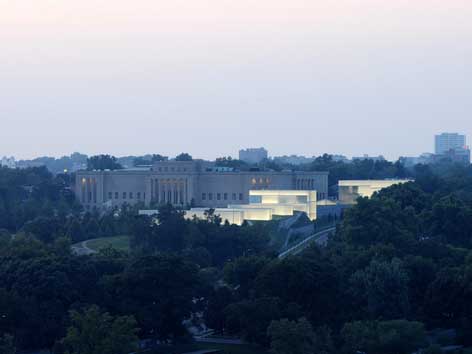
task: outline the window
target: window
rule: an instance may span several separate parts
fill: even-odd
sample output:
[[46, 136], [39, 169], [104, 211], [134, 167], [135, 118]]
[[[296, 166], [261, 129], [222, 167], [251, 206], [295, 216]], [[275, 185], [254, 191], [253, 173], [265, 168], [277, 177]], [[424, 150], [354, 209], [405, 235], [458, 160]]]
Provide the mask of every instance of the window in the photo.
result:
[[254, 186], [257, 182], [256, 178], [252, 178], [251, 182]]
[[202, 193], [202, 200], [206, 200], [206, 193]]
[[213, 200], [213, 194], [212, 193], [208, 193], [208, 198], [209, 200]]
[[125, 192], [123, 192], [122, 197], [124, 199], [128, 198], [127, 197], [127, 193]]
[[108, 194], [108, 199], [110, 199], [111, 200], [113, 196], [113, 194], [114, 193], [110, 192]]
[[119, 193], [117, 192], [115, 192], [115, 199], [119, 199]]
[[137, 199], [140, 200], [141, 198], [141, 192], [137, 192]]
[[225, 200], [229, 199], [228, 198], [228, 194], [226, 193], [224, 193], [223, 198]]
[[262, 196], [258, 195], [250, 195], [249, 198], [250, 204], [258, 204], [262, 203]]
[[237, 198], [237, 197], [236, 193], [232, 193], [232, 200], [236, 200]]
[[129, 199], [133, 199], [133, 192], [130, 192], [129, 195]]
[[221, 193], [217, 193], [217, 200], [221, 200]]
[[241, 193], [239, 193], [239, 200], [243, 200], [243, 194]]
[[143, 197], [144, 201], [146, 198], [146, 194], [147, 193], [143, 192]]

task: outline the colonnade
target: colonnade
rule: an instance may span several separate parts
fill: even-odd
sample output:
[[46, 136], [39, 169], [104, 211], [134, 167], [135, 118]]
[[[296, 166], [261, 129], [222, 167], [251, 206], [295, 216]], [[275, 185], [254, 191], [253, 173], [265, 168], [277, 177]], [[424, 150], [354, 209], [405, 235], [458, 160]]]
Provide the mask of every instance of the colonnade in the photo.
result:
[[314, 190], [315, 188], [315, 180], [312, 178], [297, 178], [296, 183], [296, 189], [299, 190]]
[[188, 187], [188, 178], [151, 178], [151, 202], [157, 202], [161, 204], [169, 203], [175, 205], [181, 205], [188, 204], [190, 201]]

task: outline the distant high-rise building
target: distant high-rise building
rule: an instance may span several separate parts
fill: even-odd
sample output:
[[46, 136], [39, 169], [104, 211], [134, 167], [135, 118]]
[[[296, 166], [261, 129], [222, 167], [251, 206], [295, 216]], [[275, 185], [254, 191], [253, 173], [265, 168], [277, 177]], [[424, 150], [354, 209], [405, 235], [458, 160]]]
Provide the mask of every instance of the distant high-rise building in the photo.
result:
[[261, 147], [262, 148], [253, 148], [243, 149], [239, 151], [239, 160], [241, 160], [248, 163], [258, 163], [268, 158], [268, 152], [265, 148]]
[[440, 155], [447, 153], [451, 150], [462, 149], [467, 149], [466, 144], [466, 136], [456, 133], [443, 133], [435, 136], [435, 154]]
[[456, 133], [443, 133], [435, 136], [435, 148], [436, 160], [440, 160], [445, 158], [456, 162], [468, 164], [470, 163], [470, 155], [471, 155], [469, 147], [466, 144], [466, 136]]

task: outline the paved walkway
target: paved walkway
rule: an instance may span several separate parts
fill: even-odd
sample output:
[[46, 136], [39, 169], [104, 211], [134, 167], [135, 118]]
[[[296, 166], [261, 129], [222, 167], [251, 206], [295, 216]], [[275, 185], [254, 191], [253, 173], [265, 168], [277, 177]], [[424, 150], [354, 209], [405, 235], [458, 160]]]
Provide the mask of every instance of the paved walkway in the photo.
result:
[[332, 227], [316, 233], [310, 236], [283, 252], [278, 255], [278, 258], [282, 259], [290, 255], [294, 255], [298, 254], [307, 248], [313, 243], [315, 243], [321, 246], [325, 246], [331, 233], [335, 231], [337, 227]]
[[77, 255], [90, 255], [98, 252], [94, 251], [96, 250], [91, 249], [87, 246], [88, 240], [87, 240], [78, 244], [72, 245], [72, 251]]

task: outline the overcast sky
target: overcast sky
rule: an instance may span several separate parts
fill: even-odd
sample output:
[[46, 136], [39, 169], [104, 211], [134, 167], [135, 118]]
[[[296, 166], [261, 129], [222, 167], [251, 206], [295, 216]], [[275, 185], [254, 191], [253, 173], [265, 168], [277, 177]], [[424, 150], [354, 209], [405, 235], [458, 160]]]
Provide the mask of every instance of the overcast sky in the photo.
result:
[[433, 150], [433, 134], [443, 131], [463, 132], [472, 137], [472, 1], [465, 0], [81, 0], [0, 0], [0, 154], [28, 158], [40, 155], [58, 156], [76, 151], [89, 154], [108, 153], [117, 155], [159, 153], [172, 156], [184, 150], [201, 159], [233, 154], [241, 147], [266, 147], [271, 155], [292, 154], [318, 155], [325, 152], [357, 155], [365, 153], [395, 158]]

